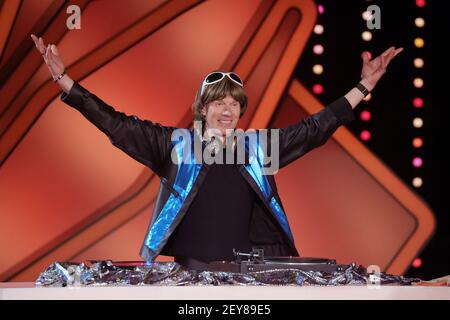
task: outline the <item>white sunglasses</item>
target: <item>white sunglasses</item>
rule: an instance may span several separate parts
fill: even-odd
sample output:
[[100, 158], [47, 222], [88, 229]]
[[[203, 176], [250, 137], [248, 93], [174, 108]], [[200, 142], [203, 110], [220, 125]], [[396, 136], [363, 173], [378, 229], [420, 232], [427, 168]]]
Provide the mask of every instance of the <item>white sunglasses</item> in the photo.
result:
[[202, 84], [201, 91], [201, 95], [203, 95], [206, 86], [219, 82], [225, 78], [225, 76], [226, 76], [234, 82], [243, 87], [243, 83], [241, 79], [236, 73], [232, 72], [226, 72], [228, 73], [222, 72], [212, 72], [206, 76]]

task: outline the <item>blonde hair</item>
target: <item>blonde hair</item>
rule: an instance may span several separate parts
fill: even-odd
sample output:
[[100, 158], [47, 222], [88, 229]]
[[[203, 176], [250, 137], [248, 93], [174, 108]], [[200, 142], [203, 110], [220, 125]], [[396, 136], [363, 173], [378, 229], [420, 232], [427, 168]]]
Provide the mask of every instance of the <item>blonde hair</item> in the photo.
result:
[[218, 82], [205, 87], [203, 95], [201, 95], [201, 84], [197, 91], [196, 95], [192, 108], [194, 116], [194, 121], [201, 121], [204, 128], [205, 121], [204, 117], [201, 112], [204, 107], [209, 103], [216, 100], [222, 99], [229, 95], [233, 98], [240, 103], [240, 118], [244, 114], [247, 108], [248, 99], [245, 93], [243, 88], [233, 81], [226, 76], [225, 78]]

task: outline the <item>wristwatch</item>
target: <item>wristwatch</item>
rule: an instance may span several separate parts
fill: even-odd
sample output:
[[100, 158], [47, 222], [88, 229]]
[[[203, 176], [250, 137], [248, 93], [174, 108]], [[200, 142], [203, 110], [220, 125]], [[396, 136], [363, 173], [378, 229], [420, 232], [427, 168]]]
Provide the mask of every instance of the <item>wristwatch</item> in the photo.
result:
[[359, 83], [355, 86], [364, 96], [365, 98], [370, 92], [363, 84]]
[[61, 73], [58, 77], [54, 78], [54, 81], [55, 83], [61, 79], [66, 73], [65, 69], [63, 72], [64, 73]]

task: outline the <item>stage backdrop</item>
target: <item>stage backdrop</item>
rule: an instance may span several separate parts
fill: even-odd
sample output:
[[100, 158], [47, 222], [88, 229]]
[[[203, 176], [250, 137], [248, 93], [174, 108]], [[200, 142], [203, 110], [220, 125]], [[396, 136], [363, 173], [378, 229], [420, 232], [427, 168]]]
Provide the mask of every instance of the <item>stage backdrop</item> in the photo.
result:
[[[33, 281], [46, 266], [55, 261], [80, 261], [88, 259], [140, 260], [138, 253], [151, 216], [159, 181], [151, 171], [113, 146], [107, 137], [76, 111], [60, 101], [61, 89], [51, 81], [48, 71], [29, 36], [34, 33], [57, 45], [71, 77], [119, 111], [166, 125], [190, 128], [192, 120], [190, 108], [196, 91], [204, 75], [214, 69], [234, 70], [242, 76], [249, 99], [248, 111], [238, 124], [242, 128], [284, 127], [324, 108], [302, 84], [300, 79], [292, 79], [293, 70], [301, 60], [302, 51], [316, 21], [316, 7], [313, 1], [300, 0], [166, 1], [117, 0], [91, 1], [1, 1], [0, 32], [0, 281]], [[375, 265], [390, 273], [403, 273], [425, 244], [434, 230], [434, 216], [422, 200], [346, 129], [342, 126], [327, 143], [280, 171], [275, 175], [300, 255], [334, 258], [343, 263], [357, 262], [366, 266]], [[69, 30], [66, 26], [68, 4], [77, 4], [81, 10], [81, 29]], [[168, 261], [172, 258], [159, 256], [159, 260]]]

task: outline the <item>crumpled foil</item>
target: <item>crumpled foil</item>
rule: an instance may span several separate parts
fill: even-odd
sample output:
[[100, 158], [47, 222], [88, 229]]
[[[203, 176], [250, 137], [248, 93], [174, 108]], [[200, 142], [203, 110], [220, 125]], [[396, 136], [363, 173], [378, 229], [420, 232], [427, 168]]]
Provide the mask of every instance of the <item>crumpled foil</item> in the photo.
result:
[[115, 266], [111, 260], [84, 263], [56, 262], [51, 264], [45, 271], [41, 273], [35, 283], [37, 287], [93, 286], [155, 285], [162, 286], [177, 286], [192, 285], [196, 286], [211, 285], [217, 286], [222, 285], [262, 285], [304, 286], [315, 285], [326, 286], [349, 285], [410, 285], [421, 280], [416, 278], [410, 278], [382, 273], [368, 273], [364, 267], [351, 264], [344, 270], [331, 273], [326, 273], [315, 271], [304, 271], [296, 269], [281, 269], [244, 273], [201, 271], [189, 270], [175, 262], [154, 262], [149, 265], [125, 267]]

